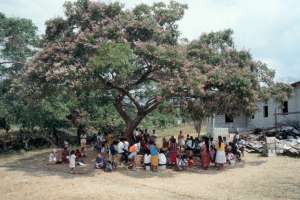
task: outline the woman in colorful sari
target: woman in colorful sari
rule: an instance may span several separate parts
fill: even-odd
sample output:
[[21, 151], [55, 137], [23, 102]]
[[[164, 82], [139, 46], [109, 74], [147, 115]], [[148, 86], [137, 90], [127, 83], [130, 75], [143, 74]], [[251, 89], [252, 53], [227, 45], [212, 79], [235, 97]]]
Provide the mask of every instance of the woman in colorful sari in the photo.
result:
[[169, 164], [174, 166], [175, 164], [176, 166], [177, 151], [177, 147], [176, 140], [173, 135], [170, 139], [169, 146]]
[[201, 164], [203, 169], [207, 170], [210, 164], [211, 158], [210, 159], [211, 154], [210, 156], [209, 145], [209, 139], [210, 138], [206, 137], [204, 139], [204, 144], [201, 145], [200, 150]]

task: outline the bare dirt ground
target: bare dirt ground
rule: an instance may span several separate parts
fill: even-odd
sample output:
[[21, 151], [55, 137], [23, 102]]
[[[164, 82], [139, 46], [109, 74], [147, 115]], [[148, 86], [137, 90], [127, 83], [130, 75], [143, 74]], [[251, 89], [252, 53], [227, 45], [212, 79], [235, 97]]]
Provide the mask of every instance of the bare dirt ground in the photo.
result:
[[219, 171], [213, 168], [206, 171], [197, 168], [191, 171], [179, 172], [168, 170], [161, 172], [154, 173], [141, 170], [134, 172], [123, 169], [110, 173], [92, 169], [92, 164], [77, 170], [78, 174], [69, 174], [67, 165], [58, 165], [52, 166], [46, 165], [47, 160], [48, 150], [28, 152], [23, 154], [2, 156], [0, 158], [0, 176], [1, 180], [0, 189], [0, 200], [56, 200], [60, 199], [69, 200], [85, 199], [92, 200], [121, 199], [125, 200], [146, 199], [164, 200], [169, 199], [225, 200], [252, 200], [256, 199], [267, 200], [286, 200], [284, 199], [296, 200], [300, 200], [300, 159], [285, 157], [261, 157], [255, 154], [247, 154], [243, 162], [234, 168], [226, 167], [224, 171]]

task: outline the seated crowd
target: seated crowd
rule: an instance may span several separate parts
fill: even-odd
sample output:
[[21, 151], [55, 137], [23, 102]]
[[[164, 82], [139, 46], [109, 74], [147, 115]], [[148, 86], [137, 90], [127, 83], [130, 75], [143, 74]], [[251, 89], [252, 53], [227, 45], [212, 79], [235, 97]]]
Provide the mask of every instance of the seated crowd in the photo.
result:
[[[215, 165], [218, 169], [222, 169], [226, 163], [233, 166], [236, 162], [241, 160], [241, 156], [243, 156], [243, 146], [237, 134], [230, 142], [227, 142], [226, 137], [218, 137], [217, 141], [214, 140], [205, 136], [200, 138], [187, 135], [186, 139], [182, 131], [180, 131], [177, 140], [173, 135], [169, 139], [163, 138], [159, 149], [158, 147], [156, 135], [154, 129], [150, 135], [147, 130], [135, 129], [133, 140], [130, 142], [124, 138], [118, 139], [114, 139], [112, 134], [98, 134], [95, 145], [95, 149], [97, 152], [97, 156], [94, 165], [96, 169], [102, 169], [105, 171], [113, 171], [119, 166], [125, 166], [132, 170], [136, 170], [137, 166], [141, 166], [148, 171], [154, 171], [163, 170], [169, 167], [180, 171], [193, 167], [196, 159], [194, 158], [199, 158], [201, 167], [206, 170], [212, 165]], [[69, 163], [70, 171], [74, 172], [76, 165], [85, 165], [84, 161], [81, 158], [85, 156], [86, 146], [86, 135], [82, 135], [80, 141], [80, 149], [70, 150], [67, 141], [64, 145], [64, 149], [60, 153], [55, 150], [49, 154], [49, 163]]]

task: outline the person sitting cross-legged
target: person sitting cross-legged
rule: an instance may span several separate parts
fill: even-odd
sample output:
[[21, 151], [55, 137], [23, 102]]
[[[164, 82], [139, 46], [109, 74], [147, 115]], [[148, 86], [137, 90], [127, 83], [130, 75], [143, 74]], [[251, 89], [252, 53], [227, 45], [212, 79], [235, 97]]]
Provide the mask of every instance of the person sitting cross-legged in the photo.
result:
[[143, 160], [144, 166], [146, 171], [150, 171], [151, 165], [151, 155], [149, 150], [147, 150], [149, 149], [145, 150], [144, 159]]
[[104, 169], [105, 165], [105, 158], [102, 153], [98, 153], [98, 155], [95, 162], [95, 168], [98, 169]]
[[159, 169], [163, 170], [166, 169], [167, 161], [166, 155], [165, 154], [163, 150], [161, 148], [159, 155]]

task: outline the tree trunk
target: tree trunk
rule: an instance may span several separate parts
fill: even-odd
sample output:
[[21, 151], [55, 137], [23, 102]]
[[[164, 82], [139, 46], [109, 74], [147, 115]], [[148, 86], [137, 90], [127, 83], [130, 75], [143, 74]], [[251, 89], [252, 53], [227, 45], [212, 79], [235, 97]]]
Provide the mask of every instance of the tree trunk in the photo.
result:
[[200, 137], [202, 125], [202, 121], [204, 120], [201, 119], [197, 119], [199, 120], [194, 120], [194, 127], [197, 133], [198, 137], [199, 139]]
[[129, 141], [133, 141], [133, 134], [134, 130], [138, 127], [139, 124], [145, 116], [146, 115], [141, 114], [137, 115], [137, 116], [135, 120], [130, 120], [127, 124], [126, 122], [125, 134], [125, 138], [126, 136]]

